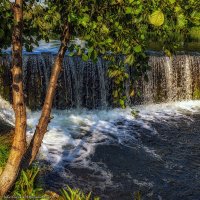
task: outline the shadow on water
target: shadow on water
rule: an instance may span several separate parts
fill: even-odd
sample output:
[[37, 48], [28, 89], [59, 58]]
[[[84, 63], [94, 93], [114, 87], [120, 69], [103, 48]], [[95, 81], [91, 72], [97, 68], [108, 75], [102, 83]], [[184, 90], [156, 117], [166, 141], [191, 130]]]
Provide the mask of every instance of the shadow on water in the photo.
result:
[[0, 117], [0, 135], [3, 135], [12, 131], [10, 130], [13, 130], [13, 127]]
[[[184, 118], [177, 121], [172, 118], [167, 121], [159, 122], [152, 122], [151, 124], [158, 133], [157, 135], [148, 134], [148, 130], [138, 127], [138, 131], [130, 121], [128, 129], [134, 135], [136, 130], [142, 136], [135, 142], [130, 141], [127, 146], [121, 145], [114, 142], [107, 144], [100, 143], [95, 149], [94, 153], [88, 158], [90, 168], [77, 165], [73, 165], [73, 160], [69, 162], [62, 161], [70, 151], [64, 149], [61, 161], [44, 179], [48, 189], [57, 190], [62, 187], [67, 185], [80, 188], [86, 192], [90, 191], [104, 199], [126, 200], [133, 199], [134, 192], [139, 191], [141, 192], [143, 199], [184, 200], [198, 200], [200, 197], [200, 159], [200, 139], [199, 135], [200, 125], [200, 115], [192, 115], [190, 121]], [[80, 145], [83, 146], [86, 138], [83, 137]], [[126, 122], [121, 121], [120, 125]], [[93, 132], [88, 131], [88, 135]]]

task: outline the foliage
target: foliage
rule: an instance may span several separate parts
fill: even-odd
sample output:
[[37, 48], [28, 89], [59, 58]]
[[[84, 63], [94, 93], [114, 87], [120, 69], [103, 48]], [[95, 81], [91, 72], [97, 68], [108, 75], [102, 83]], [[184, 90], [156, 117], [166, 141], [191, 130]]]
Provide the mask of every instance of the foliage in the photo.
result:
[[[44, 12], [44, 7], [40, 4], [38, 4], [36, 0], [30, 0], [28, 1], [24, 1], [24, 6], [23, 4], [24, 12], [23, 34], [23, 44], [27, 51], [32, 51], [33, 47], [33, 45], [38, 45], [38, 41], [42, 39], [46, 39], [48, 41], [50, 36], [53, 36], [49, 33], [49, 29], [52, 29], [53, 26], [47, 26], [47, 23], [43, 24], [42, 20], [44, 15], [40, 14]], [[13, 13], [12, 11], [14, 3], [12, 3], [8, 0], [2, 0], [0, 3], [0, 22], [1, 20], [0, 27], [0, 52], [4, 49], [5, 49], [11, 46], [12, 34], [12, 29], [13, 25], [15, 22], [13, 18]], [[44, 25], [45, 29], [41, 26]], [[45, 31], [46, 35], [43, 35]]]
[[[161, 9], [165, 17], [165, 19], [164, 24], [160, 27], [151, 26], [153, 27], [149, 33], [149, 40], [159, 42], [163, 46], [163, 50], [167, 53], [171, 51], [172, 52], [178, 48], [185, 45], [185, 43], [191, 40], [191, 35], [192, 37], [194, 36], [191, 31], [192, 29], [197, 30], [194, 32], [199, 33], [200, 29], [199, 25], [200, 19], [199, 13], [200, 14], [198, 9], [200, 5], [199, 1], [191, 0], [187, 1], [181, 0], [175, 0], [177, 1], [171, 0], [166, 0], [162, 1], [156, 0], [158, 1], [154, 1], [155, 3], [152, 7], [157, 10]], [[197, 34], [196, 37], [200, 37], [200, 34]]]
[[33, 197], [42, 196], [44, 196], [44, 192], [42, 188], [36, 186], [36, 176], [37, 176], [39, 172], [39, 168], [35, 166], [34, 166], [31, 168], [26, 170], [25, 172], [23, 169], [16, 183], [15, 184], [14, 189], [12, 193], [12, 194], [20, 199], [26, 199], [25, 197], [27, 197], [27, 199]]
[[164, 22], [164, 15], [162, 11], [161, 10], [157, 10], [153, 12], [149, 17], [149, 21], [152, 25], [157, 26], [161, 26]]
[[11, 43], [11, 36], [12, 20], [12, 14], [10, 5], [9, 1], [5, 0], [2, 0], [0, 3], [0, 22], [1, 20], [0, 27], [0, 51], [1, 53], [1, 49], [4, 48], [9, 47]]
[[68, 186], [67, 185], [67, 190], [62, 189], [61, 194], [62, 192], [61, 196], [62, 198], [60, 199], [65, 200], [92, 200], [92, 199], [96, 200], [100, 200], [100, 198], [96, 197], [92, 198], [91, 196], [91, 192], [87, 195], [86, 195], [81, 191], [78, 189], [72, 189]]
[[38, 166], [32, 166], [31, 168], [26, 170], [22, 170], [22, 171], [17, 181], [11, 194], [11, 196], [14, 196], [21, 200], [28, 199], [36, 197], [40, 198], [42, 200], [46, 200], [50, 198], [62, 200], [90, 200], [95, 199], [93, 200], [98, 200], [100, 199], [96, 197], [94, 198], [91, 197], [91, 192], [87, 195], [84, 194], [81, 190], [77, 189], [72, 189], [68, 186], [67, 185], [67, 190], [63, 189], [61, 190], [61, 194], [60, 196], [54, 192], [48, 191], [46, 193], [42, 187], [37, 187], [38, 183], [36, 180], [41, 170]]
[[[71, 27], [71, 33], [72, 39], [77, 37], [86, 42], [84, 48], [74, 44], [70, 46], [71, 55], [75, 54], [82, 57], [84, 61], [90, 59], [96, 61], [99, 54], [110, 61], [110, 67], [108, 71], [109, 76], [113, 79], [115, 86], [113, 93], [114, 101], [122, 107], [126, 106], [126, 95], [123, 86], [125, 81], [130, 81], [130, 85], [133, 85], [137, 79], [145, 74], [149, 67], [147, 65], [145, 51], [148, 47], [149, 41], [153, 40], [161, 44], [165, 53], [169, 56], [179, 47], [184, 45], [184, 42], [189, 39], [190, 30], [193, 29], [193, 36], [199, 29], [199, 12], [197, 9], [199, 5], [198, 1], [191, 0], [186, 2], [182, 0], [172, 1], [174, 0], [156, 0], [151, 3], [147, 1], [131, 0], [114, 0], [108, 1], [104, 0], [100, 1], [93, 0], [83, 1], [74, 0], [70, 1], [62, 1], [58, 0], [50, 1], [46, 0], [48, 11], [45, 15], [46, 19], [50, 20], [52, 10], [59, 16], [57, 23], [54, 20], [55, 28], [53, 32], [60, 33], [65, 22], [68, 22]], [[128, 77], [127, 69], [132, 68], [136, 72], [134, 77]], [[119, 62], [116, 55], [125, 56], [124, 62]], [[132, 87], [129, 94], [135, 94]]]
[[1, 135], [0, 138], [0, 175], [1, 173], [2, 167], [4, 167], [8, 158], [9, 152], [11, 145], [11, 136], [7, 134], [3, 135]]
[[[5, 165], [8, 158], [8, 153], [9, 149], [6, 145], [2, 145], [1, 143], [0, 148], [0, 168], [1, 168]], [[1, 171], [0, 169], [0, 173], [1, 175]]]
[[[78, 51], [84, 60], [91, 58], [94, 59], [100, 54], [104, 54], [110, 50], [114, 54], [121, 54], [129, 55], [142, 52], [146, 47], [148, 40], [162, 41], [163, 47], [167, 49], [172, 50], [183, 44], [185, 40], [189, 39], [189, 34], [193, 37], [198, 37], [200, 28], [200, 14], [198, 8], [200, 3], [195, 0], [183, 1], [185, 0], [156, 0], [151, 3], [147, 1], [133, 0], [122, 0], [100, 1], [94, 0], [82, 1], [74, 0], [70, 1], [52, 0], [46, 0], [44, 4], [40, 4], [33, 0], [28, 1], [24, 1], [24, 40], [25, 46], [28, 50], [32, 50], [32, 44], [38, 44], [39, 39], [44, 39], [47, 41], [55, 35], [59, 36], [62, 32], [65, 23], [69, 22], [71, 26], [71, 38], [79, 37], [81, 39], [87, 41], [87, 47], [88, 51], [82, 50]], [[0, 8], [0, 17], [1, 21], [0, 28], [0, 38], [3, 39], [0, 44], [5, 47], [10, 45], [11, 41], [11, 33], [13, 21], [11, 8], [12, 4], [7, 0], [2, 0]], [[71, 47], [76, 50], [80, 47]]]

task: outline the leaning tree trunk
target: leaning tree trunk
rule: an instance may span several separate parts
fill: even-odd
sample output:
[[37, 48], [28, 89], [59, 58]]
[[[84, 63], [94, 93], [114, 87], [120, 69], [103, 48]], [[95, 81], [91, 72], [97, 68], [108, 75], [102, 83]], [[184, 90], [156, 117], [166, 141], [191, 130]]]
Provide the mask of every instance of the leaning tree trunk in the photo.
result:
[[63, 61], [65, 53], [66, 52], [68, 43], [70, 38], [69, 25], [65, 25], [61, 42], [61, 45], [55, 60], [50, 79], [44, 104], [42, 110], [41, 116], [33, 137], [30, 144], [25, 157], [24, 167], [30, 166], [33, 161], [34, 161], [36, 157], [42, 142], [44, 136], [47, 130], [48, 125], [51, 119], [50, 117], [55, 91], [56, 91], [57, 83], [60, 73], [62, 70]]
[[16, 0], [13, 6], [14, 16], [14, 28], [12, 38], [12, 70], [13, 82], [12, 87], [13, 103], [13, 107], [15, 114], [15, 131], [14, 138], [12, 146], [9, 157], [3, 172], [0, 177], [0, 199], [5, 195], [12, 186], [17, 178], [21, 162], [26, 149], [26, 109], [24, 101], [23, 89], [22, 76], [22, 40], [23, 18], [23, 0]]

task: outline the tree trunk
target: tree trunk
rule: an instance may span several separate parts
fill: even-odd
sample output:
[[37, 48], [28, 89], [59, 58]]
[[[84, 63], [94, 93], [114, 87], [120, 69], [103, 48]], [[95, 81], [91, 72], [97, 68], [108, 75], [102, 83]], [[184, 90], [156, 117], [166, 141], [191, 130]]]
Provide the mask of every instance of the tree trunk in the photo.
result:
[[12, 38], [12, 72], [13, 82], [12, 87], [13, 103], [13, 107], [15, 114], [15, 131], [14, 138], [12, 146], [8, 160], [4, 170], [0, 177], [0, 199], [5, 195], [12, 186], [17, 178], [20, 167], [21, 161], [25, 152], [26, 148], [26, 107], [24, 101], [23, 89], [22, 74], [22, 41], [23, 19], [23, 0], [16, 0], [13, 6], [14, 16], [14, 28]]
[[61, 45], [57, 55], [55, 61], [52, 71], [47, 92], [42, 110], [41, 116], [33, 137], [30, 144], [25, 157], [25, 162], [23, 163], [23, 167], [27, 168], [26, 167], [31, 165], [31, 164], [35, 159], [42, 143], [43, 138], [47, 130], [48, 125], [51, 119], [50, 117], [55, 91], [56, 91], [57, 83], [60, 73], [62, 70], [63, 60], [67, 49], [67, 45], [69, 41], [70, 37], [69, 26], [67, 23], [64, 28], [62, 39], [61, 41]]

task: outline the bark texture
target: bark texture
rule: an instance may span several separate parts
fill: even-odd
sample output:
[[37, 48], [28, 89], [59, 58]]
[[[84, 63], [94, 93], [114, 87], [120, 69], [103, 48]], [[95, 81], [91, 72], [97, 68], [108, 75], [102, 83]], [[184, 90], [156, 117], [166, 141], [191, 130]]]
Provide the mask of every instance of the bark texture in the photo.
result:
[[31, 164], [35, 159], [42, 143], [43, 138], [47, 130], [48, 125], [51, 119], [50, 115], [51, 113], [53, 100], [57, 85], [57, 82], [60, 74], [62, 70], [63, 60], [67, 49], [67, 45], [69, 41], [70, 37], [69, 25], [67, 23], [64, 28], [63, 34], [61, 38], [61, 45], [55, 60], [54, 65], [52, 69], [51, 75], [44, 104], [42, 110], [41, 116], [40, 118], [33, 137], [30, 144], [25, 157], [24, 167], [30, 166]]
[[13, 6], [14, 17], [15, 23], [12, 38], [12, 69], [13, 83], [12, 87], [13, 103], [13, 107], [15, 114], [15, 129], [14, 138], [12, 146], [8, 160], [3, 172], [0, 176], [0, 199], [7, 193], [14, 183], [18, 175], [20, 167], [21, 161], [25, 152], [26, 148], [26, 107], [24, 101], [23, 87], [22, 76], [22, 41], [23, 19], [23, 0], [16, 0]]

